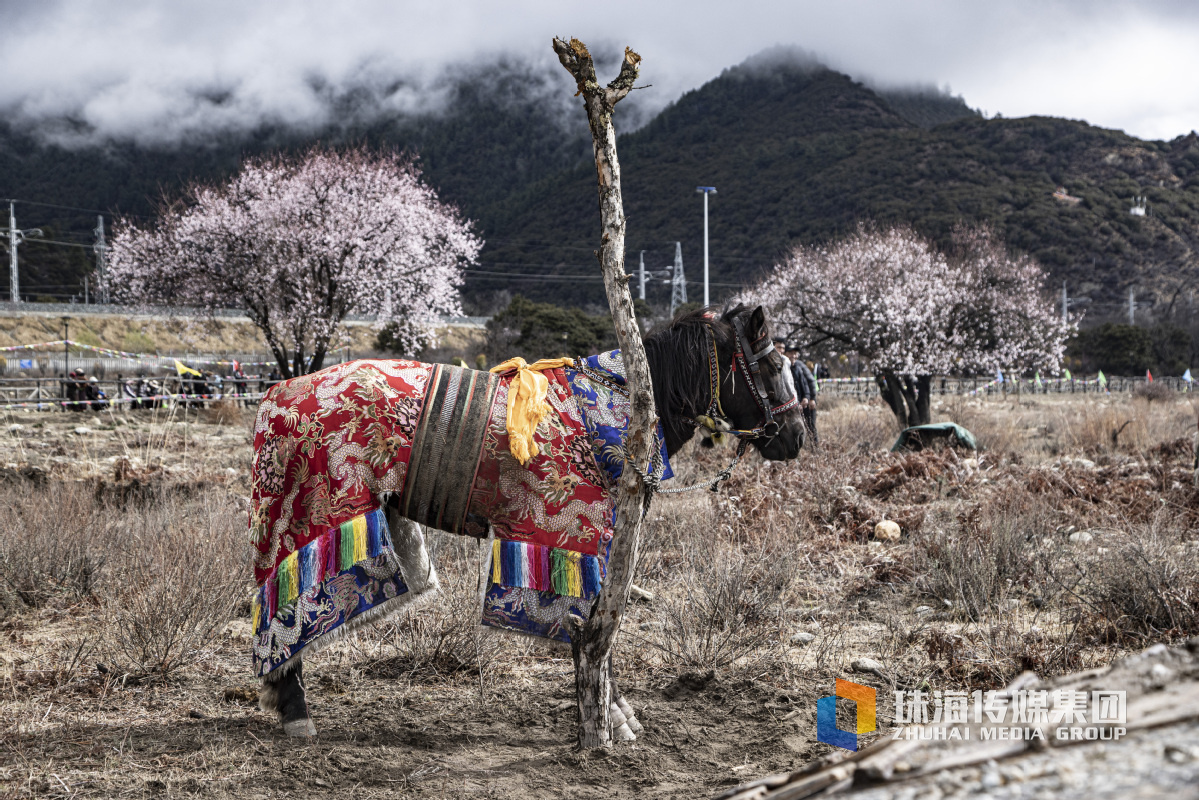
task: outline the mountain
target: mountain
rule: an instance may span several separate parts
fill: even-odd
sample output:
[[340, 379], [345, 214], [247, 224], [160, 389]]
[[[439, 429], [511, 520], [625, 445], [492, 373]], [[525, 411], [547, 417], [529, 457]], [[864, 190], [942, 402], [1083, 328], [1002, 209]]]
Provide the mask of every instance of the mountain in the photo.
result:
[[[1180, 289], [1194, 284], [1199, 261], [1199, 136], [1154, 143], [1077, 121], [1054, 118], [986, 119], [943, 91], [874, 89], [787, 50], [774, 50], [749, 60], [680, 98], [643, 123], [634, 96], [617, 108], [620, 153], [628, 229], [629, 270], [644, 249], [648, 269], [667, 267], [681, 241], [691, 300], [700, 298], [702, 270], [702, 204], [697, 185], [718, 187], [710, 202], [710, 267], [715, 299], [752, 280], [796, 243], [815, 243], [846, 233], [862, 222], [907, 223], [943, 242], [959, 222], [991, 224], [1012, 247], [1036, 256], [1050, 271], [1054, 288], [1067, 280], [1071, 295], [1088, 295], [1095, 319], [1119, 313], [1132, 287], [1141, 307], [1176, 308]], [[214, 180], [231, 172], [244, 154], [329, 142], [360, 141], [417, 152], [427, 180], [475, 221], [487, 241], [479, 266], [467, 276], [468, 304], [490, 311], [510, 293], [581, 306], [604, 302], [594, 258], [599, 224], [588, 133], [565, 72], [513, 61], [460, 70], [444, 80], [441, 108], [420, 114], [379, 116], [371, 96], [342, 98], [338, 125], [308, 133], [267, 129], [171, 150], [112, 143], [77, 149], [45, 144], [40, 137], [0, 126], [0, 196], [140, 214], [152, 213], [151, 199], [191, 178]], [[85, 249], [29, 244], [22, 247], [24, 283], [72, 283], [91, 258]], [[56, 237], [87, 242], [95, 215], [19, 205], [22, 227], [47, 223]], [[668, 302], [670, 288], [656, 279], [648, 289], [651, 302]], [[1130, 214], [1136, 197], [1145, 197], [1147, 215]], [[1054, 199], [1058, 186], [1073, 200]]]
[[[1194, 134], [1168, 142], [1149, 142], [1081, 122], [1054, 118], [984, 119], [955, 98], [877, 92], [820, 65], [775, 60], [749, 61], [679, 99], [641, 129], [619, 140], [631, 269], [641, 248], [651, 252], [656, 268], [673, 258], [673, 241], [681, 241], [687, 278], [699, 279], [702, 265], [702, 202], [694, 187], [715, 185], [719, 192], [710, 198], [711, 281], [742, 284], [770, 266], [795, 243], [816, 243], [848, 232], [861, 222], [907, 223], [945, 243], [958, 222], [988, 223], [1002, 233], [1012, 248], [1033, 254], [1051, 273], [1054, 288], [1066, 279], [1072, 295], [1089, 295], [1092, 315], [1110, 315], [1123, 306], [1129, 288], [1137, 289], [1138, 303], [1167, 305], [1182, 285], [1194, 285], [1199, 263], [1199, 138]], [[554, 264], [546, 271], [575, 274], [590, 267], [588, 259], [565, 247], [595, 241], [597, 229], [592, 168], [587, 163], [533, 186], [512, 204], [501, 228], [519, 232], [523, 243], [490, 246], [486, 254], [497, 270], [529, 271], [521, 264]], [[570, 284], [569, 298], [582, 303], [597, 296], [586, 284]], [[1137, 196], [1147, 198], [1148, 215], [1135, 217], [1130, 211]], [[1079, 202], [1053, 198], [1059, 185]], [[661, 299], [668, 287], [656, 286]]]

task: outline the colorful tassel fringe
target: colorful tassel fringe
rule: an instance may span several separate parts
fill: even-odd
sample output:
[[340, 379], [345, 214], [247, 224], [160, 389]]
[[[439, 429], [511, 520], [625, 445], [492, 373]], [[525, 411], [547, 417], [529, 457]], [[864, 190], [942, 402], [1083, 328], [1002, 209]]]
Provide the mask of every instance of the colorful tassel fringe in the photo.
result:
[[376, 509], [332, 528], [285, 558], [255, 595], [252, 602], [252, 616], [255, 634], [267, 627], [278, 610], [292, 605], [300, 595], [319, 585], [327, 578], [335, 575], [369, 558], [373, 558], [392, 548], [383, 509]]
[[502, 586], [531, 588], [540, 591], [551, 591], [560, 595], [588, 598], [596, 596], [600, 589], [603, 577], [600, 559], [592, 555], [524, 542], [495, 539], [493, 543], [492, 566], [492, 582]]

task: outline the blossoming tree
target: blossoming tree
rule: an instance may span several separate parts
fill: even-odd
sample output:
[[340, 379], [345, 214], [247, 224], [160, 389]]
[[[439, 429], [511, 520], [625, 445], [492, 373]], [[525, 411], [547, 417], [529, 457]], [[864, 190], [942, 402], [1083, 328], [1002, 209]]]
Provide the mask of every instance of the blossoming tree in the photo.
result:
[[932, 375], [994, 373], [998, 368], [1018, 373], [1039, 368], [1056, 373], [1075, 323], [1063, 321], [1043, 294], [1045, 273], [1030, 257], [1009, 255], [1001, 242], [986, 228], [959, 229], [946, 253], [907, 227], [879, 230], [864, 226], [851, 236], [827, 246], [798, 247], [749, 294], [770, 308], [778, 330], [788, 330], [788, 344], [802, 351], [827, 354], [855, 353], [869, 363], [884, 398], [903, 427], [928, 423], [930, 386]]
[[394, 323], [394, 335], [404, 349], [414, 351], [434, 340], [432, 323], [438, 314], [460, 313], [458, 288], [464, 266], [474, 262], [482, 244], [456, 209], [439, 201], [434, 191], [422, 183], [413, 160], [393, 153], [374, 154], [364, 149], [329, 151], [316, 148], [297, 156], [277, 155], [247, 160], [238, 174], [223, 185], [192, 184], [181, 202], [163, 206], [155, 226], [143, 229], [123, 221], [112, 243], [109, 275], [115, 294], [126, 301], [200, 307], [210, 313], [228, 307], [242, 308], [264, 335], [284, 378], [320, 369], [341, 325], [350, 313], [374, 315], [380, 324]]

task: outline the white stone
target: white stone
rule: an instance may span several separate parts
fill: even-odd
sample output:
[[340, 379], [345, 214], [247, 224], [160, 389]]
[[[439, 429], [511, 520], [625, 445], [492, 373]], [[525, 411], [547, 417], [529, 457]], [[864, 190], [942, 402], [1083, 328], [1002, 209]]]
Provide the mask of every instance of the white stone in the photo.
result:
[[932, 609], [930, 606], [924, 605], [916, 607], [915, 612], [917, 615], [921, 615], [931, 613]]
[[890, 520], [883, 520], [876, 524], [874, 531], [874, 535], [877, 540], [894, 542], [900, 540], [901, 536], [901, 529], [897, 522]]
[[1093, 539], [1092, 534], [1088, 531], [1077, 531], [1070, 534], [1069, 537], [1070, 542], [1076, 544], [1085, 544], [1090, 543]]
[[1175, 674], [1173, 670], [1162, 664], [1155, 664], [1150, 671], [1150, 676], [1153, 681], [1161, 685], [1168, 683], [1173, 680]]
[[17, 423], [13, 423], [8, 426], [7, 429], [10, 432], [15, 433], [20, 431], [24, 429], [24, 425]]
[[883, 665], [875, 660], [866, 657], [862, 657], [855, 660], [851, 663], [851, 669], [857, 672], [881, 674], [883, 670]]
[[92, 431], [90, 428], [83, 426], [79, 426], [74, 428], [74, 433], [80, 435], [86, 435], [92, 433]]
[[790, 640], [792, 644], [795, 644], [805, 646], [813, 641], [817, 637], [813, 634], [808, 632], [798, 632], [792, 636]]

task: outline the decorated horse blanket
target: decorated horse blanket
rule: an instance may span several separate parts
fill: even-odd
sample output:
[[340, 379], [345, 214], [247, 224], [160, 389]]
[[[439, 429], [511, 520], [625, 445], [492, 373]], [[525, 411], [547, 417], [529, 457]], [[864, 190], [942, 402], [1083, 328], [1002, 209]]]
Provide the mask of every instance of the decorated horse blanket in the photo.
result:
[[402, 610], [432, 595], [438, 583], [420, 534], [389, 531], [382, 502], [407, 519], [453, 533], [493, 537], [482, 615], [484, 625], [568, 642], [566, 614], [586, 615], [602, 583], [612, 535], [612, 488], [623, 467], [623, 436], [630, 412], [618, 350], [561, 369], [546, 371], [551, 411], [533, 433], [540, 453], [523, 466], [509, 453], [506, 421], [509, 378], [445, 365], [403, 361], [354, 361], [278, 384], [263, 399], [256, 421], [249, 534], [255, 549], [254, 660], [256, 674], [263, 675], [367, 622]]

